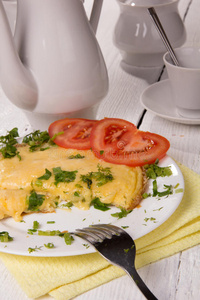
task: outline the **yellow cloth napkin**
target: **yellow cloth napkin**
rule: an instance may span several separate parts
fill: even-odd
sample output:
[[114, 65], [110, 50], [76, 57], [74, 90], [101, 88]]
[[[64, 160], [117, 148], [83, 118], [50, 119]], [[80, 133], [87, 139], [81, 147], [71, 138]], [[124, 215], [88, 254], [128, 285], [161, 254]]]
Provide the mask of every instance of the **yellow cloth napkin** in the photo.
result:
[[[27, 295], [33, 299], [48, 293], [57, 300], [65, 300], [70, 299], [86, 291], [125, 274], [120, 268], [111, 265], [97, 253], [77, 256], [52, 258], [45, 258], [27, 257], [8, 254], [0, 253], [0, 257], [10, 271], [15, 277], [18, 282]], [[145, 265], [174, 254], [180, 251], [196, 245], [200, 243], [200, 175], [195, 173], [186, 167], [179, 164], [185, 180], [185, 189], [184, 196], [180, 205], [173, 215], [163, 224], [152, 232], [137, 240], [136, 241], [137, 254], [136, 259], [136, 267], [139, 268]]]

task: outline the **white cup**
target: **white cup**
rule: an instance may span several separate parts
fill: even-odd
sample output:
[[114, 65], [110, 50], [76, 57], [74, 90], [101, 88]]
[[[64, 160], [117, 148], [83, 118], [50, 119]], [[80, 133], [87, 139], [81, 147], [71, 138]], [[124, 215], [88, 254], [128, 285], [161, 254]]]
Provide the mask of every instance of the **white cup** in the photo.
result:
[[175, 66], [172, 62], [169, 53], [165, 53], [163, 58], [167, 71], [169, 78], [172, 91], [173, 100], [177, 109], [178, 113], [182, 116], [186, 118], [200, 118], [200, 49], [191, 47], [184, 47], [175, 49], [175, 53], [179, 62], [180, 66]]

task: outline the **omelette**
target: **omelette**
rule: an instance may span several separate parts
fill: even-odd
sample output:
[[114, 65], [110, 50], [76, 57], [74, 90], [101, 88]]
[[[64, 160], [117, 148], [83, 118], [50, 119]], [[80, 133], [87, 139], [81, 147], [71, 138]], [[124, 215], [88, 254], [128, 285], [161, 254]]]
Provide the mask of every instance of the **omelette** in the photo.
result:
[[138, 205], [142, 198], [142, 194], [144, 190], [146, 178], [141, 167], [132, 167], [108, 163], [100, 159], [96, 158], [91, 150], [75, 150], [62, 148], [56, 145], [52, 145], [42, 149], [37, 149], [31, 152], [30, 147], [26, 144], [21, 144], [16, 147], [18, 151], [16, 156], [9, 158], [0, 157], [0, 219], [8, 217], [13, 217], [16, 222], [22, 220], [24, 213], [44, 212], [43, 213], [53, 212], [60, 207], [68, 207], [75, 206], [80, 209], [86, 210], [90, 208], [92, 202], [97, 199], [102, 203], [104, 203], [128, 210], [132, 209]]

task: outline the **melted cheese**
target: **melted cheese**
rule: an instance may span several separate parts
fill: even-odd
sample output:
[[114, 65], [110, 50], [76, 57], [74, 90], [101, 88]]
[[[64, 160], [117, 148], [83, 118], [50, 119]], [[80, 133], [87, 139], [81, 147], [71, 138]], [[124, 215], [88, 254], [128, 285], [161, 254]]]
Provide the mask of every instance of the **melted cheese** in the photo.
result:
[[[138, 204], [141, 199], [141, 195], [144, 185], [144, 178], [142, 170], [140, 167], [133, 168], [122, 165], [116, 165], [105, 162], [96, 158], [90, 150], [86, 151], [81, 151], [61, 148], [56, 146], [51, 147], [44, 151], [40, 151], [30, 152], [28, 146], [22, 146], [18, 148], [22, 159], [20, 161], [17, 156], [10, 159], [0, 159], [0, 219], [11, 215], [17, 221], [21, 220], [23, 212], [28, 213], [33, 210], [30, 206], [30, 196], [33, 191], [44, 200], [40, 206], [35, 208], [36, 211], [49, 212], [54, 211], [57, 205], [62, 201], [69, 202], [81, 209], [89, 209], [92, 199], [98, 197], [101, 202], [110, 204], [127, 209], [132, 209]], [[92, 179], [91, 186], [82, 180], [82, 175], [87, 175], [92, 172], [98, 172], [99, 167], [103, 169], [108, 167], [114, 179], [100, 186], [98, 180]], [[60, 167], [64, 171], [75, 173], [74, 179], [70, 182], [63, 182], [55, 183], [55, 176], [53, 170]], [[48, 180], [39, 180], [38, 178], [44, 175], [46, 168], [52, 174]], [[79, 154], [85, 158], [77, 159], [70, 159], [70, 156]]]

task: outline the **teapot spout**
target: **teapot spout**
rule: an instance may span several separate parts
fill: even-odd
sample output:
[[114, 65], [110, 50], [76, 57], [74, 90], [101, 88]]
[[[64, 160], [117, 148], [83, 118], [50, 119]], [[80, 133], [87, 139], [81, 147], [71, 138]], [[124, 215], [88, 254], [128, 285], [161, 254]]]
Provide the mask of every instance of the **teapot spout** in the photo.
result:
[[11, 102], [20, 108], [31, 111], [36, 107], [38, 95], [37, 86], [32, 74], [22, 63], [16, 50], [13, 38], [7, 17], [1, 0], [0, 1], [0, 40], [2, 41], [0, 51], [0, 82], [3, 90], [6, 95]]

